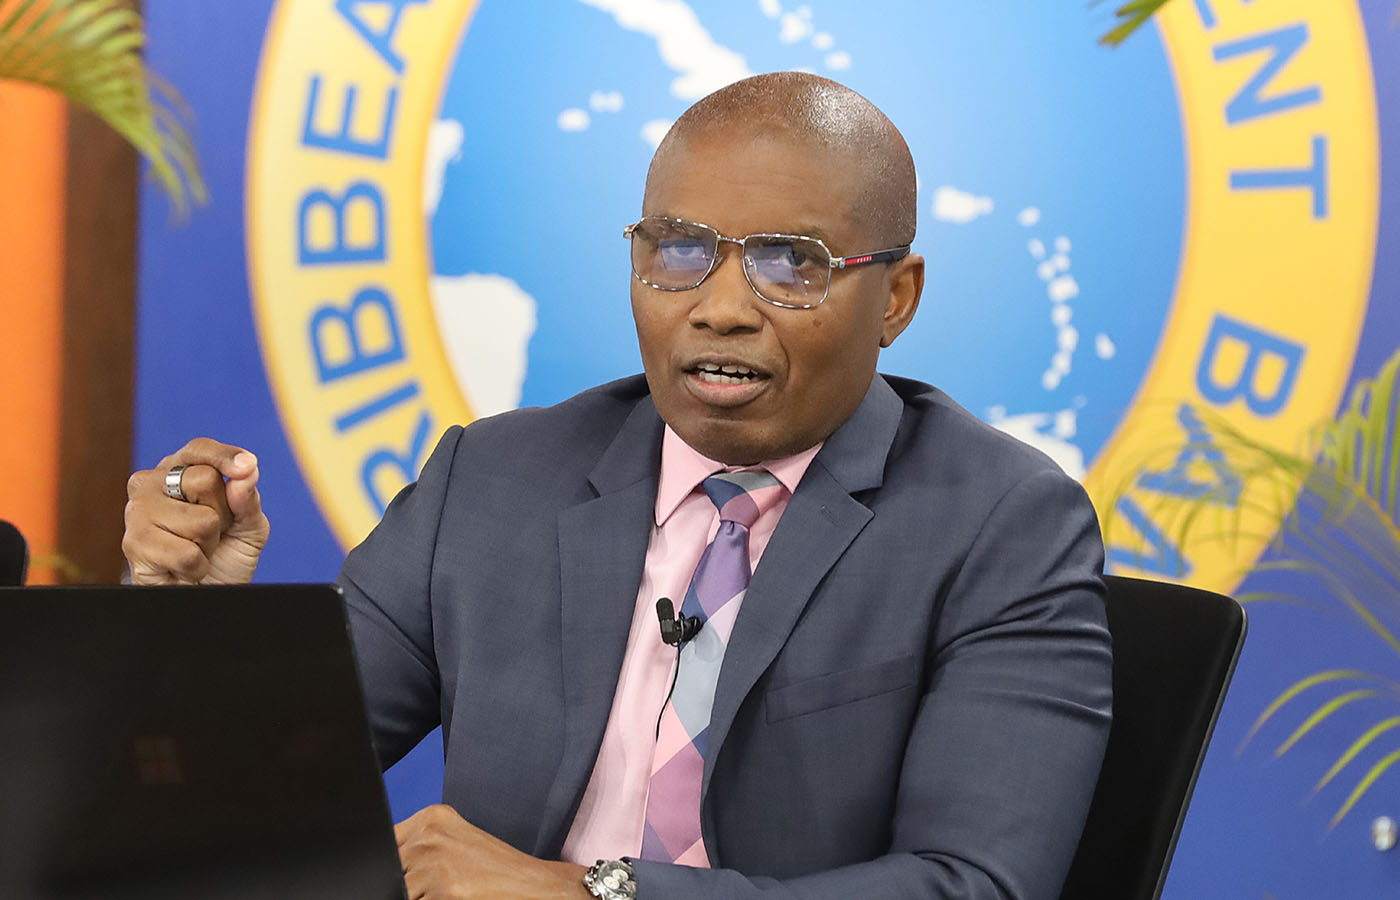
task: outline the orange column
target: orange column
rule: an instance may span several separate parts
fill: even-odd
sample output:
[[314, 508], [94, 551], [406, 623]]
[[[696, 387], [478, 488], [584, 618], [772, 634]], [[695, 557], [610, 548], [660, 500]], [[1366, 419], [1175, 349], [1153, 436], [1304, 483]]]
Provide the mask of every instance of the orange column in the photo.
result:
[[65, 103], [55, 93], [0, 79], [0, 477], [0, 518], [13, 522], [28, 539], [31, 556], [30, 583], [50, 583], [55, 580], [54, 556], [57, 552], [60, 375], [62, 351], [63, 251], [66, 116]]

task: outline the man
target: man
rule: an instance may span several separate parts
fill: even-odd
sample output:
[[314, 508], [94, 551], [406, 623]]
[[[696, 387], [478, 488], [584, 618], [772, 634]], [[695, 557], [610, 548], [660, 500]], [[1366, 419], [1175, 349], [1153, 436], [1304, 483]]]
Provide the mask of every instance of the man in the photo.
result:
[[[602, 872], [646, 898], [727, 897], [1056, 898], [1087, 810], [1108, 732], [1111, 658], [1102, 605], [1102, 546], [1085, 493], [1043, 456], [979, 422], [933, 387], [875, 374], [878, 355], [912, 320], [923, 288], [924, 260], [907, 252], [915, 226], [915, 179], [911, 155], [894, 126], [864, 97], [818, 77], [786, 72], [743, 80], [700, 101], [675, 123], [649, 168], [642, 219], [627, 230], [633, 258], [632, 305], [646, 375], [592, 389], [553, 408], [517, 411], [449, 430], [422, 471], [341, 571], [380, 757], [389, 765], [441, 721], [446, 752], [445, 801], [397, 826], [411, 896], [623, 897], [622, 888], [583, 879], [582, 862], [633, 857]], [[125, 548], [136, 582], [248, 580], [267, 536], [251, 453], [201, 439], [131, 480]], [[695, 617], [678, 650], [662, 641], [654, 608], [664, 596]]]

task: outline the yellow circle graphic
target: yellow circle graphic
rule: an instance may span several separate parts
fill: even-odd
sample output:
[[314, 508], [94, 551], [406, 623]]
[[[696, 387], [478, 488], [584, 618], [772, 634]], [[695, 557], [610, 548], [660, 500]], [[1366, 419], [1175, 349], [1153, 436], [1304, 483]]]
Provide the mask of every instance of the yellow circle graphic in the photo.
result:
[[[1272, 537], [1273, 520], [1262, 509], [1238, 508], [1240, 543], [1205, 539], [1182, 548], [1166, 523], [1180, 519], [1180, 506], [1232, 477], [1230, 461], [1201, 446], [1200, 410], [1219, 412], [1242, 433], [1264, 444], [1295, 451], [1309, 427], [1334, 415], [1348, 377], [1364, 319], [1373, 268], [1379, 217], [1379, 129], [1369, 52], [1360, 12], [1354, 3], [1311, 3], [1306, 0], [1249, 5], [1201, 1], [1168, 5], [1159, 26], [1176, 74], [1188, 164], [1188, 207], [1176, 295], [1152, 363], [1130, 407], [1084, 481], [1104, 517], [1118, 526], [1109, 530], [1109, 554], [1120, 571], [1179, 578], [1206, 588], [1229, 592]], [[1165, 441], [1183, 449], [1156, 471], [1138, 472], [1140, 461], [1155, 457]], [[1121, 480], [1125, 472], [1135, 480], [1124, 495]]]
[[[1114, 565], [1228, 591], [1269, 538], [1269, 522], [1244, 509], [1244, 544], [1176, 546], [1165, 524], [1173, 508], [1230, 476], [1230, 460], [1191, 448], [1143, 473], [1133, 468], [1164, 444], [1182, 446], [1200, 431], [1194, 410], [1216, 410], [1256, 440], [1284, 448], [1336, 409], [1351, 366], [1366, 307], [1378, 228], [1379, 134], [1368, 46], [1356, 4], [1291, 0], [1249, 5], [1198, 0], [1167, 5], [1158, 24], [1177, 82], [1187, 164], [1187, 212], [1174, 300], [1150, 366], [1133, 401], [1085, 478], [1092, 498], [1120, 526], [1109, 537]], [[280, 2], [273, 9], [254, 96], [247, 150], [246, 233], [256, 326], [274, 394], [297, 460], [334, 534], [345, 548], [363, 539], [395, 492], [413, 478], [444, 427], [474, 418], [444, 351], [430, 295], [430, 264], [424, 215], [424, 171], [430, 129], [476, 0], [397, 4]]]
[[441, 91], [476, 0], [440, 0], [426, 5], [284, 3], [273, 10], [255, 90], [247, 156], [247, 246], [257, 331], [276, 401], [301, 469], [340, 544], [353, 547], [375, 525], [389, 499], [412, 479], [447, 425], [473, 420], [438, 339], [430, 299], [423, 213], [423, 186], [426, 143]]

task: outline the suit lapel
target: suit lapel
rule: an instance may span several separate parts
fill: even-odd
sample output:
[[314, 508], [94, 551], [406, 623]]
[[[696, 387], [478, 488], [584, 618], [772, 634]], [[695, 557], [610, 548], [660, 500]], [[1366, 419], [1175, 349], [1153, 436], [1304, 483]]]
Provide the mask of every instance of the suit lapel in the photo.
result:
[[564, 697], [564, 752], [548, 796], [535, 851], [537, 856], [557, 857], [589, 777], [610, 711], [625, 650], [653, 518], [659, 468], [659, 452], [662, 424], [649, 397], [641, 399], [588, 478], [598, 496], [560, 512], [558, 522], [561, 593], [562, 665]]
[[[796, 489], [756, 569], [734, 627], [719, 677], [708, 732], [703, 784], [706, 800], [715, 761], [741, 704], [780, 651], [815, 590], [874, 514], [851, 495], [882, 484], [884, 465], [903, 411], [903, 402], [883, 378], [877, 376], [855, 414], [827, 440]], [[702, 801], [702, 817], [708, 843], [713, 845], [707, 803]]]

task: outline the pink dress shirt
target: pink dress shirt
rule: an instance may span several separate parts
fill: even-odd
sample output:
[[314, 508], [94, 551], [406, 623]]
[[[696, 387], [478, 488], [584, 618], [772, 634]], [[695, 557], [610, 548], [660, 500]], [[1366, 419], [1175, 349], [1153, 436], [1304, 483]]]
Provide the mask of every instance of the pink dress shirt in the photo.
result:
[[[657, 722], [672, 678], [677, 651], [661, 641], [655, 603], [661, 597], [670, 597], [678, 611], [703, 550], [718, 530], [718, 512], [700, 488], [705, 477], [730, 468], [702, 456], [667, 427], [664, 434], [655, 515], [628, 640], [614, 699], [595, 766], [563, 848], [562, 859], [590, 866], [596, 859], [612, 859], [640, 854]], [[763, 465], [787, 488], [787, 493], [750, 528], [750, 559], [755, 568], [792, 494], [821, 445]]]

